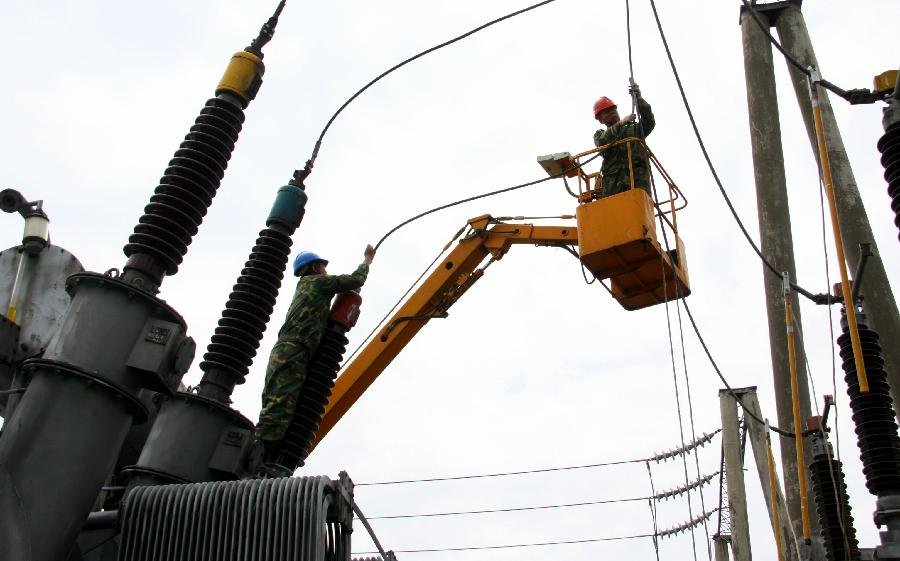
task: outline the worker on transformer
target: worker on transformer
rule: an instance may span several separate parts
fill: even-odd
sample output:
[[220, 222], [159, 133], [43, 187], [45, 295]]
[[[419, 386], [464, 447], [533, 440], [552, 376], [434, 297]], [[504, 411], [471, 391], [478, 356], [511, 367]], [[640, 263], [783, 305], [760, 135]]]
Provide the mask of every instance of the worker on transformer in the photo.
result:
[[328, 261], [309, 251], [298, 253], [293, 264], [294, 275], [300, 277], [284, 323], [279, 332], [278, 339], [271, 352], [267, 367], [259, 421], [256, 427], [256, 435], [264, 444], [267, 455], [281, 442], [295, 412], [298, 396], [303, 388], [308, 366], [321, 341], [329, 315], [333, 297], [338, 293], [357, 290], [363, 286], [375, 253], [374, 248], [369, 244], [364, 251], [364, 260], [351, 275], [328, 275], [326, 271]]
[[[636, 100], [640, 121], [636, 122], [633, 114], [620, 119], [617, 107], [610, 98], [603, 96], [593, 106], [595, 118], [608, 128], [595, 131], [594, 144], [598, 147], [610, 144], [622, 139], [630, 137], [644, 138], [655, 128], [655, 121], [650, 105], [642, 98], [639, 87], [634, 83], [629, 89]], [[601, 169], [602, 181], [602, 197], [617, 194], [631, 189], [631, 179], [628, 160], [628, 143], [608, 147], [602, 154], [603, 162]], [[631, 143], [631, 160], [635, 187], [643, 189], [651, 196], [648, 155], [644, 147], [636, 143]]]

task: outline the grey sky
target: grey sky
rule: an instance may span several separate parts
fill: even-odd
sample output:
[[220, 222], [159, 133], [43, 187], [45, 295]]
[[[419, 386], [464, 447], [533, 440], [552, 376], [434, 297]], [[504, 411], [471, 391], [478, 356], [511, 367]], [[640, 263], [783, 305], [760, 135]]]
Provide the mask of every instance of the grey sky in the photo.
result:
[[[332, 475], [345, 468], [357, 482], [529, 469], [639, 458], [676, 446], [680, 440], [664, 307], [627, 313], [598, 286], [585, 286], [577, 262], [561, 250], [517, 246], [442, 320], [430, 323], [317, 449], [301, 473]], [[362, 249], [400, 221], [434, 205], [542, 177], [536, 155], [588, 149], [596, 126], [589, 108], [600, 94], [628, 106], [624, 2], [559, 0], [422, 59], [384, 80], [348, 107], [327, 135], [308, 189], [310, 201], [293, 249], [312, 249], [330, 258], [332, 272], [350, 271], [362, 259]], [[166, 164], [214, 88], [232, 53], [246, 46], [276, 2], [151, 2], [19, 2], [5, 6], [0, 28], [7, 49], [0, 157], [0, 185], [46, 201], [53, 241], [74, 253], [90, 271], [123, 265], [121, 250]], [[400, 59], [527, 4], [522, 0], [455, 0], [310, 3], [290, 0], [266, 55], [265, 83], [251, 107], [224, 182], [178, 274], [164, 282], [162, 296], [184, 315], [202, 352], [265, 217], [275, 192], [306, 159], [319, 132], [335, 109], [364, 83]], [[775, 418], [760, 264], [731, 219], [694, 141], [647, 2], [635, 0], [632, 7], [635, 76], [658, 119], [648, 143], [691, 202], [679, 218], [694, 292], [689, 301], [704, 335], [732, 386], [758, 385], [763, 409]], [[753, 236], [757, 234], [737, 1], [661, 2], [658, 8], [701, 131], [725, 185]], [[358, 488], [357, 499], [371, 516], [554, 504], [649, 495], [646, 469], [640, 465], [464, 482]], [[647, 504], [632, 503], [524, 513], [374, 522], [384, 546], [398, 550], [605, 538], [652, 532]], [[465, 205], [421, 220], [390, 237], [377, 256], [364, 293], [363, 317], [351, 336], [352, 350], [469, 216], [571, 214], [576, 206], [558, 181], [531, 188]], [[896, 21], [900, 11], [895, 0], [862, 0], [851, 10], [836, 2], [806, 2], [805, 15], [825, 77], [846, 88], [871, 86], [871, 76], [898, 66], [891, 36], [872, 31], [872, 21]], [[782, 60], [775, 57], [800, 284], [817, 292], [826, 290], [816, 168]], [[834, 99], [837, 116], [888, 274], [895, 282], [900, 272], [896, 236], [875, 144], [882, 132], [879, 106], [853, 107]], [[656, 559], [650, 541], [644, 540], [467, 553], [406, 555], [401, 558], [532, 560]], [[718, 382], [688, 325], [683, 336], [697, 433], [718, 428]], [[864, 488], [839, 370], [840, 436], [860, 542], [870, 547], [877, 537], [869, 516], [875, 504]], [[803, 318], [818, 404], [832, 390], [827, 311], [804, 306]], [[265, 361], [292, 292], [287, 280], [248, 381], [235, 393], [235, 407], [256, 419]], [[774, 558], [774, 544], [757, 481], [749, 476], [753, 549], [759, 558]], [[684, 484], [683, 466], [672, 461], [653, 469], [657, 490]], [[689, 519], [685, 500], [660, 506], [660, 528], [675, 526]], [[660, 543], [664, 558], [691, 559], [691, 538], [685, 535]], [[699, 455], [702, 474], [718, 470], [718, 438]], [[5, 216], [6, 246], [18, 244], [21, 221]], [[685, 430], [690, 434], [683, 369], [678, 366]], [[354, 551], [372, 550], [361, 528], [354, 535]], [[696, 531], [698, 558], [707, 558], [703, 529]], [[715, 484], [705, 492], [707, 510], [718, 505]], [[184, 381], [199, 381], [196, 365]], [[675, 322], [675, 356], [681, 354]]]

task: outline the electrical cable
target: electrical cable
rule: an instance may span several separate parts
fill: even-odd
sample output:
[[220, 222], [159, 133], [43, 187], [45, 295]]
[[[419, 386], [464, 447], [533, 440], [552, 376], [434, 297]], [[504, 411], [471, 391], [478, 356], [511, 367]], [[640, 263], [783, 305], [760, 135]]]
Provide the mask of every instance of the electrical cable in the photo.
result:
[[[832, 307], [828, 306], [829, 346], [831, 350], [832, 384], [834, 407], [835, 446], [837, 450], [836, 456], [838, 461], [841, 461], [839, 418], [837, 403], [836, 364], [836, 359], [834, 345], [835, 338], [834, 331], [834, 320]], [[817, 163], [817, 168], [819, 176], [819, 191], [824, 263], [826, 286], [832, 286], [830, 276], [830, 262], [827, 241], [827, 223], [825, 209], [824, 179], [822, 175], [822, 167], [818, 165], [819, 157], [818, 151], [815, 151]]]
[[[740, 218], [720, 179], [703, 140], [689, 103], [662, 26], [656, 6], [655, 0], [649, 0], [658, 29], [684, 105], [695, 135], [709, 169], [732, 215], [745, 238], [769, 271], [780, 279], [782, 276], [780, 271], [765, 257], [760, 249], [753, 240]], [[814, 295], [797, 284], [792, 282], [791, 287], [799, 293], [814, 302], [820, 302]]]
[[602, 154], [598, 153], [583, 162], [575, 165], [557, 174], [536, 180], [505, 188], [469, 197], [436, 207], [418, 214], [400, 223], [392, 228], [379, 240], [375, 246], [376, 251], [388, 237], [401, 228], [418, 219], [433, 213], [465, 203], [503, 193], [531, 186], [561, 177], [573, 170], [578, 169], [589, 163]]
[[301, 184], [311, 172], [325, 135], [340, 113], [366, 90], [379, 81], [396, 70], [430, 53], [455, 43], [493, 25], [548, 4], [556, 0], [545, 0], [490, 21], [471, 30], [442, 43], [434, 46], [404, 60], [381, 73], [365, 85], [344, 102], [326, 123], [317, 140], [310, 158], [306, 163], [304, 170], [297, 170], [294, 174], [294, 180]]
[[7, 395], [23, 393], [26, 391], [26, 388], [15, 388], [11, 389], [5, 390], [0, 390], [0, 395]]
[[[691, 324], [705, 353], [719, 378], [725, 386], [730, 395], [737, 401], [748, 416], [758, 423], [765, 426], [767, 423], [744, 404], [740, 398], [727, 381], [713, 358], [709, 349], [701, 334], [694, 318], [686, 301], [682, 300], [682, 304], [686, 311]], [[782, 429], [774, 425], [769, 424], [769, 429], [773, 432], [785, 437], [792, 438], [796, 436], [793, 432]], [[813, 433], [810, 431], [802, 433], [801, 437], [806, 436]]]
[[645, 458], [640, 459], [626, 460], [582, 465], [558, 467], [529, 470], [483, 474], [458, 476], [431, 478], [402, 480], [364, 483], [356, 483], [355, 486], [368, 486], [401, 484], [435, 482], [463, 480], [485, 478], [542, 473], [612, 466], [646, 462]]
[[434, 265], [444, 254], [453, 242], [457, 240], [465, 230], [465, 226], [455, 234], [455, 235], [436, 256], [432, 262], [428, 265], [414, 282], [409, 287], [406, 291], [395, 303], [366, 336], [351, 354], [345, 359], [341, 365], [341, 369], [352, 360], [360, 350], [372, 337], [381, 327], [387, 319], [416, 286]]
[[430, 513], [402, 515], [374, 516], [367, 517], [369, 520], [402, 519], [464, 515], [515, 512], [575, 507], [643, 501], [653, 497], [638, 497], [634, 498], [616, 499], [575, 503], [508, 508], [452, 512]]
[[[545, 546], [574, 544], [591, 543], [609, 541], [616, 541], [647, 538], [652, 538], [655, 534], [640, 534], [627, 536], [573, 540], [547, 542], [523, 544], [495, 545], [485, 546], [459, 547], [438, 548], [409, 550], [394, 550], [395, 553], [424, 553], [479, 550], [502, 549]], [[376, 551], [370, 551], [366, 552], [356, 552], [350, 554], [352, 555], [359, 555], [374, 554], [379, 553]]]
[[[681, 312], [680, 302], [676, 307], [679, 328], [680, 342], [682, 354], [682, 363], [684, 368], [689, 410], [689, 416], [692, 437], [695, 441], [697, 440], [693, 410], [691, 390], [686, 362], [686, 350], [684, 340], [683, 322]], [[708, 558], [712, 559], [711, 541], [706, 520], [704, 520], [704, 528], [708, 552]], [[695, 448], [694, 453], [695, 465], [698, 477], [702, 476], [699, 463], [699, 450]], [[701, 487], [699, 492], [701, 503], [701, 510], [706, 513], [705, 498]]]
[[[664, 294], [668, 338], [673, 377], [673, 383], [675, 391], [676, 407], [680, 437], [683, 448], [685, 446], [684, 437], [683, 417], [680, 400], [680, 393], [678, 385], [676, 362], [674, 354], [674, 345], [672, 339], [671, 319], [670, 316], [667, 287], [664, 286], [663, 292]], [[686, 485], [690, 484], [690, 478], [688, 473], [687, 460], [686, 455], [682, 455], [682, 460]], [[689, 513], [689, 520], [693, 520], [693, 509], [690, 492], [687, 492], [687, 502]], [[693, 531], [691, 531], [692, 547], [694, 561], [697, 561], [696, 539]], [[662, 272], [662, 278], [665, 279], [665, 270], [663, 261], [665, 254], [661, 253], [660, 256]], [[679, 281], [676, 277], [673, 283], [677, 285]], [[668, 252], [668, 242], [666, 236], [666, 248]]]

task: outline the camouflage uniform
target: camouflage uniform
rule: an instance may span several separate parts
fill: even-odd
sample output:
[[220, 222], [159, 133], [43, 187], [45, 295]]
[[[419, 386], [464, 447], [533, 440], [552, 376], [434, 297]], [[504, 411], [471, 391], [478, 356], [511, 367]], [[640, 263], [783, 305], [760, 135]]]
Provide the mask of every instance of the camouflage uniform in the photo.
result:
[[[630, 190], [631, 185], [628, 161], [628, 144], [624, 143], [610, 148], [603, 152], [603, 163], [601, 168], [603, 192], [604, 197]], [[595, 146], [603, 146], [624, 138], [631, 137], [643, 138], [649, 135], [655, 126], [655, 121], [650, 105], [638, 95], [637, 99], [640, 123], [634, 122], [595, 131], [594, 138]], [[643, 147], [636, 144], [631, 144], [632, 156], [632, 163], [635, 187], [643, 189], [652, 195], [650, 187], [649, 164], [646, 151]]]
[[365, 282], [370, 267], [362, 263], [353, 274], [347, 275], [310, 275], [301, 277], [298, 282], [290, 308], [271, 353], [266, 373], [266, 380], [262, 398], [262, 408], [256, 430], [257, 437], [268, 443], [277, 443], [283, 438], [295, 411], [298, 396], [303, 386], [308, 366], [321, 341], [328, 318], [333, 297], [338, 293], [359, 289]]

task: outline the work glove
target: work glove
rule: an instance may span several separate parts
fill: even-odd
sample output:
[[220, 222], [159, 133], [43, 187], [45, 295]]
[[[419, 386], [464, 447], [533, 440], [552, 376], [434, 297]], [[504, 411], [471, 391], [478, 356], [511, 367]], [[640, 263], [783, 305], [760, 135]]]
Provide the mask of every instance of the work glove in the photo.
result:
[[616, 135], [620, 133], [625, 126], [635, 121], [635, 114], [631, 114], [621, 119], [621, 120], [616, 123], [610, 126], [608, 130], [611, 134]]
[[641, 97], [641, 92], [640, 88], [638, 84], [633, 83], [629, 88], [629, 93], [634, 93], [637, 97]]

